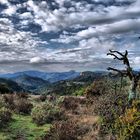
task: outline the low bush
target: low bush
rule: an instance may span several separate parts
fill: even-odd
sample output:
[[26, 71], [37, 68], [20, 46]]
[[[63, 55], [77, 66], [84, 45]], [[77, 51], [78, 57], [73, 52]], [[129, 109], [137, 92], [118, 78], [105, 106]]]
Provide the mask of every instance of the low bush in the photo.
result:
[[134, 101], [131, 108], [126, 109], [125, 113], [117, 118], [114, 126], [117, 134], [118, 136], [118, 140], [138, 140], [140, 137], [140, 101]]
[[16, 113], [25, 114], [30, 114], [33, 107], [33, 106], [27, 99], [21, 98], [17, 98], [19, 99], [14, 100], [14, 105]]
[[52, 121], [61, 119], [63, 113], [61, 112], [59, 108], [55, 106], [51, 103], [43, 103], [45, 104], [41, 104], [36, 106], [32, 109], [31, 117], [32, 115], [33, 122], [34, 122], [38, 125], [42, 125], [46, 123], [51, 123]]
[[59, 104], [61, 108], [65, 109], [66, 110], [74, 110], [78, 108], [76, 107], [78, 107], [80, 102], [81, 102], [82, 99], [74, 97], [66, 96], [68, 97], [64, 97], [62, 102]]
[[29, 101], [28, 102], [27, 96], [18, 95], [14, 94], [7, 94], [2, 97], [2, 98], [4, 102], [5, 107], [11, 110], [16, 112], [17, 113], [24, 114], [28, 114], [30, 113], [33, 106]]
[[3, 107], [1, 108], [0, 109], [0, 128], [1, 128], [7, 124], [12, 118], [12, 114], [10, 110], [4, 107]]
[[26, 93], [17, 93], [16, 96], [20, 98], [24, 98], [27, 99], [28, 98], [28, 94]]
[[43, 102], [47, 99], [47, 96], [45, 95], [40, 95], [39, 100]]
[[[110, 79], [109, 77], [107, 78], [105, 78], [94, 81], [94, 83], [86, 89], [85, 94], [88, 100], [89, 105], [92, 104], [93, 104], [94, 108], [94, 112], [100, 117], [100, 132], [98, 132], [102, 135], [111, 134], [115, 133], [114, 124], [117, 117], [123, 114], [125, 110], [128, 105], [127, 91], [120, 83], [120, 79], [118, 78], [114, 78]], [[125, 85], [126, 87], [126, 82]], [[126, 80], [125, 78], [124, 80]], [[124, 83], [123, 84], [124, 86]]]
[[81, 87], [83, 88], [81, 88], [77, 90], [72, 94], [75, 96], [83, 96], [85, 91], [85, 88]]
[[104, 94], [108, 92], [109, 90], [109, 84], [107, 79], [103, 78], [104, 79], [99, 79], [94, 81], [93, 84], [92, 84], [86, 88], [85, 93], [84, 91], [84, 96], [85, 94], [87, 98], [90, 98], [94, 96], [99, 96]]
[[6, 95], [2, 95], [4, 96], [2, 97], [5, 103], [6, 108], [11, 109], [9, 110], [14, 110], [15, 108], [14, 102], [15, 96], [16, 95], [10, 94], [4, 94]]
[[8, 86], [9, 85], [3, 84], [1, 82], [0, 87], [0, 93], [3, 94], [10, 93], [11, 91]]
[[0, 108], [7, 106], [6, 105], [4, 100], [2, 96], [0, 96]]
[[101, 134], [114, 133], [114, 131], [115, 131], [113, 126], [117, 117], [123, 114], [127, 106], [128, 106], [127, 95], [123, 94], [119, 94], [112, 93], [108, 94], [103, 95], [99, 98], [97, 103], [95, 107], [95, 112], [99, 115], [101, 119], [100, 118], [101, 127], [100, 132]]
[[78, 140], [79, 132], [79, 128], [76, 122], [74, 121], [62, 121], [58, 122], [55, 122], [51, 128], [50, 130], [45, 137], [45, 139], [43, 140]]

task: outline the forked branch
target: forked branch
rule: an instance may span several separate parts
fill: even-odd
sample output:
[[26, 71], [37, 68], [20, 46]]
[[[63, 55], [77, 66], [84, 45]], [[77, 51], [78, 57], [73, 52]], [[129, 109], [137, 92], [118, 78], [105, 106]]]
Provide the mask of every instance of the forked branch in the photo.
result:
[[138, 73], [134, 72], [130, 65], [128, 57], [128, 51], [126, 50], [124, 54], [120, 52], [111, 50], [108, 51], [110, 52], [106, 55], [109, 55], [114, 56], [114, 59], [117, 59], [123, 62], [123, 63], [126, 67], [126, 69], [125, 70], [121, 70], [114, 68], [109, 67], [108, 70], [110, 70], [120, 73], [122, 77], [124, 76], [128, 76], [131, 82], [131, 83], [128, 99], [129, 99], [129, 103], [131, 104], [133, 100], [138, 98], [138, 94], [136, 88], [137, 90], [138, 83], [140, 79], [140, 72]]
[[[130, 64], [128, 58], [128, 52], [126, 49], [125, 54], [122, 53], [118, 51], [110, 50], [108, 51], [110, 52], [106, 54], [109, 55], [114, 56], [114, 59], [117, 59], [123, 61], [123, 62], [126, 66], [130, 68]], [[119, 56], [118, 57], [118, 55], [119, 55]]]
[[[114, 56], [114, 60], [115, 59], [119, 60], [123, 62], [123, 65], [124, 63], [127, 67], [125, 75], [129, 76], [130, 79], [134, 78], [133, 77], [133, 72], [131, 67], [130, 66], [129, 60], [128, 57], [128, 51], [126, 50], [124, 54], [118, 51], [110, 50], [109, 49], [109, 53], [106, 54], [109, 55]], [[120, 73], [121, 73], [121, 70], [113, 69], [113, 68], [109, 70], [111, 70], [116, 71]]]
[[121, 74], [121, 76], [127, 76], [127, 71], [125, 70], [121, 70], [110, 67], [108, 67], [107, 70], [112, 71], [113, 71], [117, 72]]

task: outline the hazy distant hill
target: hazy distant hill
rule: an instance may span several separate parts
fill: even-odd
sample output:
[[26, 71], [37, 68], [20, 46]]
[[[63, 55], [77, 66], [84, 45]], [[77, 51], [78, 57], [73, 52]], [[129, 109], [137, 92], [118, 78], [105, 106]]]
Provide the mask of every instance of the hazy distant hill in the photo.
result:
[[89, 85], [96, 79], [101, 78], [108, 75], [108, 73], [106, 72], [96, 72], [84, 71], [86, 72], [81, 72], [80, 75], [72, 79], [64, 80], [63, 81], [59, 81], [50, 85], [50, 87], [48, 87], [48, 89], [49, 93], [53, 93], [57, 94], [66, 95], [74, 93], [76, 90], [80, 89]]
[[20, 86], [27, 91], [29, 91], [35, 93], [41, 93], [45, 91], [47, 91], [48, 85], [49, 87], [51, 83], [52, 84], [56, 82], [64, 80], [71, 79], [75, 78], [81, 74], [78, 72], [73, 71], [65, 72], [55, 72], [49, 73], [37, 71], [24, 71], [22, 72], [12, 73], [1, 75], [0, 76], [0, 77], [5, 78], [8, 80], [6, 81], [11, 80], [17, 83], [18, 83], [19, 87]]
[[95, 79], [100, 78], [104, 76], [108, 75], [108, 72], [100, 71], [93, 72], [89, 71], [84, 71], [86, 72], [81, 72], [80, 75], [73, 79], [73, 81], [77, 82], [81, 82], [90, 83], [94, 81]]
[[12, 73], [8, 74], [0, 75], [0, 77], [5, 78], [12, 79], [23, 75], [24, 74], [32, 77], [36, 77], [40, 78], [44, 80], [46, 80], [52, 83], [63, 80], [71, 79], [75, 78], [81, 74], [78, 72], [73, 71], [65, 72], [60, 72], [62, 73], [58, 72], [54, 72], [50, 73], [37, 71], [24, 71], [22, 72]]
[[13, 87], [15, 87], [15, 88], [19, 86], [23, 89], [27, 91], [29, 91], [36, 94], [37, 93], [41, 94], [43, 93], [47, 93], [49, 94], [54, 93], [63, 95], [64, 94], [70, 94], [76, 90], [81, 88], [82, 87], [86, 86], [94, 81], [95, 79], [100, 78], [107, 75], [109, 73], [103, 72], [93, 72], [87, 71], [79, 73], [79, 72], [72, 71], [59, 73], [59, 72], [52, 73], [48, 73], [36, 71], [25, 71], [23, 72], [17, 72], [19, 73], [0, 75], [0, 77], [2, 77], [7, 78], [7, 82], [12, 80], [15, 83]]
[[0, 78], [0, 92], [4, 92], [2, 91], [5, 90], [8, 92], [20, 92], [25, 91], [22, 87], [15, 82], [14, 81], [2, 78]]
[[49, 82], [40, 78], [36, 77], [32, 77], [25, 74], [24, 74], [10, 78], [11, 80], [15, 81], [19, 85], [26, 90], [28, 90], [28, 91], [37, 93], [41, 91], [42, 89], [46, 88], [51, 84]]

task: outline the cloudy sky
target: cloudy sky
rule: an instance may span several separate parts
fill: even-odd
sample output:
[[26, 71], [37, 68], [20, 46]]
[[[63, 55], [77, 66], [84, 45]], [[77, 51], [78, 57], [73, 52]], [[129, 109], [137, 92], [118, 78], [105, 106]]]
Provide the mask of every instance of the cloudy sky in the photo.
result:
[[109, 66], [121, 66], [105, 54], [111, 49], [122, 51], [128, 50], [131, 63], [135, 68], [139, 68], [140, 64], [140, 0], [0, 0], [0, 73], [4, 73], [11, 72], [28, 70], [57, 71], [64, 71], [75, 70], [79, 71], [90, 70], [105, 70]]

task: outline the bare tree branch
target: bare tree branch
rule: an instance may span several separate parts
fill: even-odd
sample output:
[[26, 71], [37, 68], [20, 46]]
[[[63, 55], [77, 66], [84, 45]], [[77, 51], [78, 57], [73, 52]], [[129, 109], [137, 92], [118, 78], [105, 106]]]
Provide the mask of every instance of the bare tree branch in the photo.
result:
[[107, 53], [107, 55], [115, 56], [114, 57], [114, 59], [123, 60], [123, 58], [120, 58], [116, 55], [111, 53]]
[[[114, 56], [114, 59], [117, 59], [123, 61], [123, 65], [124, 63], [127, 67], [127, 69], [130, 69], [128, 70], [132, 72], [132, 70], [130, 66], [130, 64], [128, 58], [128, 52], [126, 49], [125, 54], [121, 53], [117, 51], [109, 50], [110, 52], [106, 54], [109, 55]], [[118, 55], [117, 57], [118, 53], [121, 57], [121, 59]]]
[[123, 58], [124, 56], [124, 55], [118, 51], [110, 50], [109, 49], [110, 53], [116, 53], [122, 56]]
[[114, 68], [109, 67], [108, 70], [111, 70], [119, 73], [119, 75], [120, 73], [122, 77], [124, 76], [128, 76], [131, 81], [131, 85], [130, 87], [131, 91], [129, 93], [129, 101], [131, 105], [132, 101], [133, 100], [137, 98], [138, 98], [137, 89], [136, 91], [138, 84], [138, 83], [140, 79], [140, 71], [139, 73], [135, 73], [130, 65], [128, 57], [128, 51], [126, 50], [124, 54], [120, 52], [111, 50], [108, 51], [110, 52], [106, 55], [109, 55], [114, 56], [114, 59], [117, 59], [122, 61], [125, 66], [126, 64], [126, 70], [121, 70]]
[[107, 70], [111, 71], [109, 70], [114, 71], [115, 71], [121, 74], [121, 76], [127, 76], [127, 71], [125, 70], [121, 70], [110, 67], [108, 67]]
[[[114, 60], [115, 59], [122, 61], [124, 65], [125, 64], [127, 67], [126, 71], [127, 73], [127, 77], [128, 75], [131, 80], [133, 77], [133, 72], [131, 67], [130, 66], [129, 60], [128, 57], [128, 52], [126, 49], [125, 54], [122, 53], [118, 51], [110, 50], [109, 49], [109, 53], [106, 54], [109, 55], [114, 56]], [[112, 69], [113, 71], [117, 71], [117, 69]], [[121, 73], [121, 70], [118, 70], [119, 73]]]

